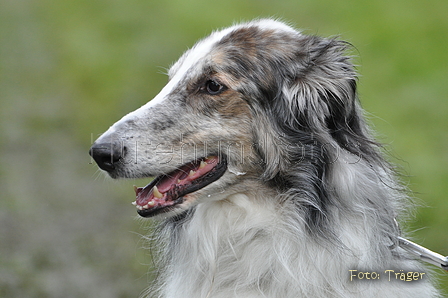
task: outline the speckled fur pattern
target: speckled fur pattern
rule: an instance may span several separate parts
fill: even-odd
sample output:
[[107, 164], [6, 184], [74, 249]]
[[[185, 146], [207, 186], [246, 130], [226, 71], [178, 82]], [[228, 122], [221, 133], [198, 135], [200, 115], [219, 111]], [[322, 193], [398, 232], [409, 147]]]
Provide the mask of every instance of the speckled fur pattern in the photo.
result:
[[[158, 279], [145, 294], [149, 297], [174, 298], [209, 298], [390, 297], [439, 297], [428, 270], [398, 247], [391, 249], [399, 232], [394, 220], [405, 217], [410, 203], [392, 168], [383, 158], [379, 144], [372, 138], [356, 95], [357, 75], [348, 52], [350, 45], [338, 39], [306, 35], [279, 21], [264, 19], [233, 26], [213, 33], [184, 54], [170, 69], [168, 83], [156, 97], [147, 104], [122, 118], [100, 137], [99, 141], [118, 140], [127, 153], [109, 174], [115, 178], [143, 178], [171, 172], [185, 163], [210, 154], [225, 154], [229, 168], [220, 179], [189, 195], [185, 202], [173, 211], [159, 216], [159, 226], [152, 240], [158, 251]], [[388, 281], [384, 270], [426, 272], [424, 280], [414, 282]], [[375, 272], [380, 274], [380, 280], [350, 280], [351, 270]], [[216, 93], [209, 90], [211, 81], [222, 88]]]

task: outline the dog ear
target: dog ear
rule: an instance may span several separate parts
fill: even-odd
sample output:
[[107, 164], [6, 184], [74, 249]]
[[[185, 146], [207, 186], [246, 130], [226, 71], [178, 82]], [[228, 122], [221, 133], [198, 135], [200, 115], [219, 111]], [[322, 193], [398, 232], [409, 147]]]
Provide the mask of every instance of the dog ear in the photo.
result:
[[288, 86], [282, 86], [283, 103], [288, 105], [287, 109], [288, 113], [287, 122], [289, 126], [298, 130], [305, 130], [320, 136], [327, 135], [341, 147], [358, 156], [363, 155], [374, 156], [376, 151], [373, 147], [374, 143], [369, 136], [368, 128], [364, 121], [363, 112], [357, 98], [357, 77], [355, 68], [351, 61], [351, 56], [347, 55], [348, 50], [351, 46], [346, 42], [333, 38], [329, 39], [312, 36], [305, 36], [299, 43], [299, 49], [296, 55], [296, 69]]

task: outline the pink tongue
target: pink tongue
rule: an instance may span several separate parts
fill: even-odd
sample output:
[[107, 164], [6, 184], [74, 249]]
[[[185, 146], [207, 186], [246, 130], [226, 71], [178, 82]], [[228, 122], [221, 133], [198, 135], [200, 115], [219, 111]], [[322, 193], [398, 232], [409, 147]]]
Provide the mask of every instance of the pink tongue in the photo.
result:
[[176, 172], [172, 173], [164, 178], [156, 185], [159, 191], [163, 193], [167, 192], [174, 184], [178, 184], [178, 180], [182, 180], [186, 178], [190, 172], [190, 170], [197, 170], [193, 164], [188, 164], [183, 166], [178, 170]]
[[[182, 185], [187, 184], [208, 172], [215, 167], [218, 162], [218, 157], [210, 157], [206, 159], [206, 165], [201, 169], [198, 168], [200, 164], [195, 164], [191, 163], [183, 166], [177, 170], [162, 178], [156, 185], [160, 193], [164, 193], [162, 198], [155, 198], [153, 192], [153, 187], [150, 187], [151, 183], [144, 187], [140, 187], [136, 189], [136, 201], [137, 205], [142, 206], [153, 200], [158, 204], [164, 204], [168, 203], [167, 200], [168, 199], [172, 200], [176, 198], [168, 198], [166, 194], [164, 194], [176, 185]], [[188, 176], [191, 170], [197, 172], [192, 176]]]
[[179, 178], [183, 173], [183, 171], [179, 171], [169, 176], [165, 177], [157, 184], [157, 188], [158, 188], [160, 192], [164, 193], [168, 191], [172, 186], [172, 185], [176, 184]]

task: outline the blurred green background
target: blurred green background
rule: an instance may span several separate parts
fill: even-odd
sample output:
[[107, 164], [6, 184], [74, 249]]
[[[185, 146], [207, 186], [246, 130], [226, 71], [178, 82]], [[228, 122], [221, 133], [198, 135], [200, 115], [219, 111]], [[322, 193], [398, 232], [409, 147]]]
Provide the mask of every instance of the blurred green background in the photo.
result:
[[[222, 0], [218, 2], [199, 0], [180, 1], [128, 0], [1, 0], [0, 8], [0, 297], [137, 297], [152, 276], [147, 273], [151, 263], [150, 251], [140, 248], [146, 245], [141, 239], [151, 224], [137, 221], [135, 209], [130, 203], [134, 198], [132, 184], [144, 185], [147, 181], [112, 181], [99, 172], [87, 154], [91, 142], [121, 116], [150, 100], [166, 82], [165, 69], [198, 39], [205, 36], [215, 29], [253, 18], [273, 16], [290, 22], [307, 33], [327, 36], [338, 35], [355, 45], [360, 75], [360, 98], [382, 142], [387, 143], [394, 161], [402, 166], [405, 182], [422, 204], [410, 226], [416, 241], [447, 256], [448, 254], [448, 0], [397, 0], [351, 1], [311, 0], [296, 1], [276, 0]], [[447, 291], [448, 274], [439, 271], [440, 280]]]

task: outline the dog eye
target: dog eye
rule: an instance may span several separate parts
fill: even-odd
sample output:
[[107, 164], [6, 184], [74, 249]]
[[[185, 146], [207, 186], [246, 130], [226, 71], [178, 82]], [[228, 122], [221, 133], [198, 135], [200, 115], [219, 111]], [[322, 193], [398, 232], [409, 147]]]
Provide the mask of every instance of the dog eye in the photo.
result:
[[217, 82], [212, 80], [208, 80], [206, 83], [205, 88], [206, 86], [206, 91], [211, 95], [216, 95], [223, 91], [223, 90], [225, 87]]

